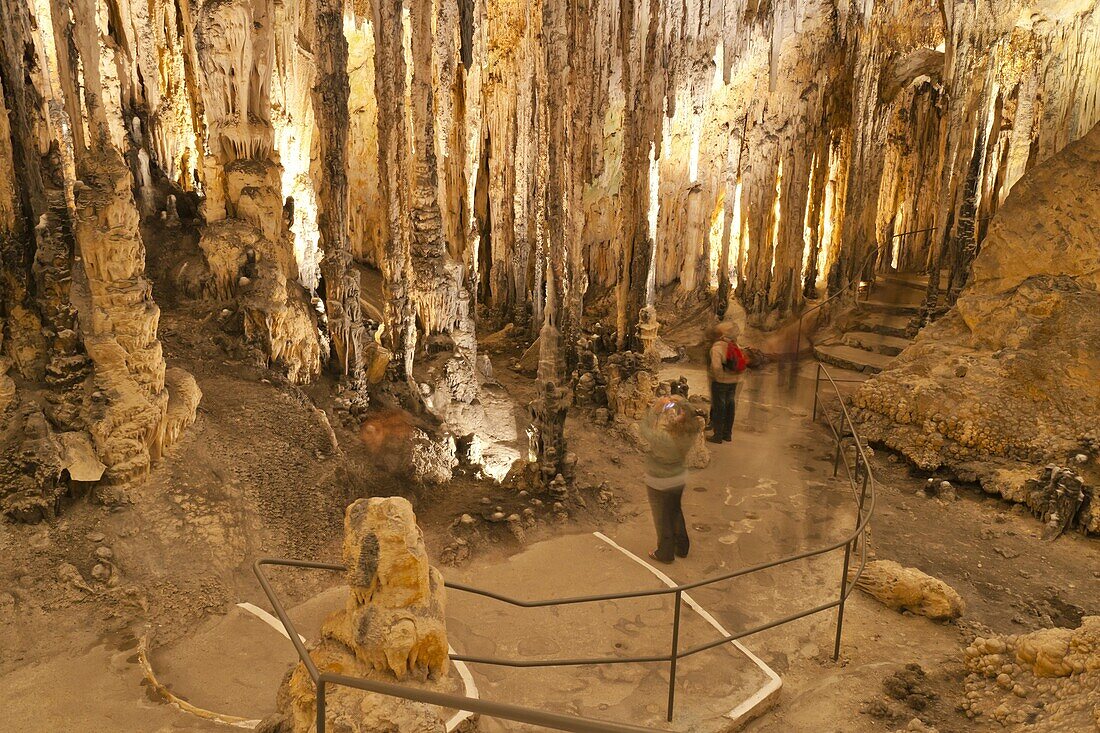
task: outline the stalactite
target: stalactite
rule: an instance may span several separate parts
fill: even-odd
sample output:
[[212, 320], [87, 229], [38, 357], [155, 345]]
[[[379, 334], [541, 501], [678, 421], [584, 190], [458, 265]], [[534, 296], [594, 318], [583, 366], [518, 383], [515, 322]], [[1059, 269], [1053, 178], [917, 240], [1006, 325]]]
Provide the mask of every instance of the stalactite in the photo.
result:
[[344, 34], [344, 0], [318, 0], [315, 10], [316, 75], [313, 88], [313, 102], [317, 127], [317, 139], [322, 172], [317, 193], [320, 242], [324, 257], [321, 264], [328, 329], [340, 369], [346, 374], [360, 378], [365, 365], [364, 353], [367, 343], [362, 321], [359, 272], [351, 266], [352, 257], [347, 241], [348, 213], [348, 148], [350, 87], [347, 70], [348, 44]]
[[415, 316], [409, 290], [411, 273], [408, 187], [404, 173], [409, 156], [406, 120], [404, 110], [406, 67], [401, 33], [395, 30], [402, 28], [402, 0], [372, 0], [372, 20], [374, 29], [392, 29], [376, 34], [375, 53], [375, 91], [378, 107], [378, 164], [381, 198], [386, 208], [389, 239], [385, 247], [381, 262], [385, 292], [386, 330], [388, 341], [402, 379], [411, 380], [416, 343]]

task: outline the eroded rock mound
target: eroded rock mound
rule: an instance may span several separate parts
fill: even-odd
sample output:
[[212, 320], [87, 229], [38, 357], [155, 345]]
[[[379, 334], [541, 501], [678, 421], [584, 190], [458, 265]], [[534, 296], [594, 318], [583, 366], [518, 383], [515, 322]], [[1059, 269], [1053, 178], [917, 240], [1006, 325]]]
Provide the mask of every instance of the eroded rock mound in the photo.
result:
[[1100, 730], [1100, 616], [1084, 617], [1078, 629], [1055, 628], [1039, 630], [1028, 634], [976, 639], [965, 651], [965, 661], [968, 672], [963, 708], [970, 719], [985, 715], [1006, 726], [1017, 725], [1016, 730], [1042, 732]]
[[965, 609], [965, 604], [957, 592], [945, 583], [914, 568], [908, 568], [890, 560], [875, 560], [867, 563], [862, 574], [856, 582], [857, 586], [892, 609], [899, 611], [907, 611], [936, 620], [948, 620], [960, 617]]
[[[393, 497], [357, 500], [345, 512], [344, 560], [349, 591], [345, 608], [332, 614], [322, 626], [321, 639], [310, 646], [310, 653], [319, 670], [392, 682], [437, 686], [449, 665], [444, 612], [444, 582], [438, 570], [430, 566], [422, 535], [408, 500]], [[442, 733], [446, 728], [436, 711], [427, 705], [332, 685], [326, 691], [328, 720], [333, 729], [350, 733]], [[315, 688], [304, 666], [298, 663], [285, 678], [277, 697], [278, 712], [261, 723], [257, 730], [266, 733], [304, 733], [313, 729], [316, 716]]]
[[1094, 175], [1100, 163], [1100, 126], [1024, 176], [996, 215], [974, 265], [971, 281], [953, 310], [923, 331], [887, 370], [867, 382], [853, 399], [864, 436], [900, 451], [922, 468], [956, 467], [983, 478], [997, 467], [1060, 461], [1076, 453], [1085, 438], [1100, 428], [1100, 255], [1100, 177]]

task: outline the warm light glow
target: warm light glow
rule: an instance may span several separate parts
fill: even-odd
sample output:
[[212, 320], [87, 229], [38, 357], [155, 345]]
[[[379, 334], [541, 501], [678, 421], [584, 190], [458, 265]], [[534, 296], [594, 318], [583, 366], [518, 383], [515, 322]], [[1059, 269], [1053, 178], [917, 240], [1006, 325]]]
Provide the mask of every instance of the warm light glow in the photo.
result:
[[655, 267], [658, 217], [659, 211], [659, 201], [660, 179], [659, 160], [656, 154], [655, 145], [651, 142], [649, 156], [649, 186], [648, 223], [650, 246], [650, 252], [647, 282], [647, 304], [652, 304], [655, 299]]
[[689, 178], [691, 183], [697, 182], [698, 178], [700, 147], [703, 123], [703, 115], [696, 111], [693, 115], [691, 126], [691, 144], [689, 156]]
[[[804, 214], [803, 229], [803, 233], [804, 249], [802, 261], [800, 283], [804, 283], [809, 270], [809, 266], [812, 258], [813, 250], [813, 233], [810, 226], [811, 197], [807, 195], [807, 201]], [[816, 153], [812, 157], [809, 177], [808, 190], [813, 191], [813, 182], [819, 162]]]
[[822, 286], [827, 280], [827, 273], [826, 269], [834, 241], [835, 217], [837, 204], [836, 193], [838, 182], [839, 156], [836, 149], [831, 149], [828, 164], [828, 177], [822, 205], [822, 221], [817, 263], [817, 287]]
[[725, 211], [724, 190], [719, 193], [714, 213], [711, 218], [711, 224], [708, 235], [708, 280], [711, 288], [717, 288], [719, 283], [719, 271], [721, 260], [722, 241], [725, 223]]
[[735, 290], [739, 283], [740, 266], [749, 249], [749, 239], [748, 232], [742, 229], [742, 183], [739, 179], [735, 189], [731, 222], [730, 226], [729, 261], [729, 271], [731, 284]]
[[291, 228], [294, 235], [294, 252], [299, 272], [299, 282], [305, 287], [312, 289], [318, 286], [320, 255], [316, 196], [309, 169], [310, 163], [309, 151], [312, 139], [312, 114], [308, 114], [309, 121], [292, 119], [285, 111], [273, 110], [272, 121], [275, 132], [275, 143], [282, 166], [281, 180], [283, 197], [291, 196], [294, 200], [294, 216]]
[[780, 221], [782, 213], [781, 195], [783, 172], [783, 161], [781, 157], [779, 163], [777, 170], [777, 174], [775, 190], [775, 199], [773, 213], [774, 219], [773, 223], [772, 244], [771, 272], [774, 273], [777, 252], [779, 241], [779, 237]]
[[[891, 242], [891, 268], [897, 270], [899, 265], [900, 251], [902, 238], [894, 236]], [[894, 228], [896, 233], [901, 229], [904, 223], [904, 206], [899, 206], [894, 218]]]

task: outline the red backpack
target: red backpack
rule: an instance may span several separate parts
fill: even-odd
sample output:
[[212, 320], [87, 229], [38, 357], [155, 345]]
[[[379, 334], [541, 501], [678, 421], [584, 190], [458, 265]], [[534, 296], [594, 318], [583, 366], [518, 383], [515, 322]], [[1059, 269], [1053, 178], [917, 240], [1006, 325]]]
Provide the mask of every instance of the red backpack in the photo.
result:
[[744, 353], [734, 341], [730, 341], [727, 345], [726, 353], [722, 363], [724, 370], [735, 373], [743, 373], [747, 367], [747, 359]]

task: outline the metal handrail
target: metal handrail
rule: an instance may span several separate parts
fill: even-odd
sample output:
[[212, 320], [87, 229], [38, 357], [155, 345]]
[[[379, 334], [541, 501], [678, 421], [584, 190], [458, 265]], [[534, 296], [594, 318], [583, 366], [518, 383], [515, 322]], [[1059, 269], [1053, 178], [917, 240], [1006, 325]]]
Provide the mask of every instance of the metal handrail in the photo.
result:
[[[670, 672], [667, 720], [672, 721], [675, 697], [676, 667], [678, 660], [829, 609], [837, 608], [837, 623], [833, 658], [838, 660], [843, 626], [844, 606], [867, 562], [866, 532], [876, 503], [875, 483], [867, 456], [840, 393], [838, 382], [819, 364], [815, 384], [813, 417], [816, 421], [819, 383], [828, 380], [840, 403], [845, 432], [838, 429], [831, 416], [825, 413], [828, 426], [837, 444], [834, 472], [835, 477], [842, 459], [851, 487], [858, 497], [856, 527], [843, 539], [825, 546], [705, 579], [664, 588], [531, 601], [513, 598], [502, 594], [458, 583], [444, 582], [447, 588], [480, 596], [522, 608], [532, 608], [668, 595], [675, 595], [671, 650], [667, 655], [624, 657], [535, 660], [517, 660], [450, 654], [451, 661], [521, 668], [636, 663], [668, 663]], [[680, 613], [685, 592], [800, 560], [829, 553], [842, 547], [844, 554], [840, 593], [836, 599], [732, 634], [727, 634], [686, 649], [679, 649]], [[398, 684], [322, 672], [317, 668], [290, 618], [262, 570], [263, 566], [282, 566], [344, 572], [344, 565], [264, 557], [253, 564], [254, 572], [317, 689], [317, 733], [325, 732], [325, 688], [329, 683], [475, 713], [577, 733], [640, 733], [654, 729], [578, 716], [551, 713], [527, 707], [438, 692]], [[848, 577], [853, 546], [858, 544], [861, 563], [850, 582]], [[846, 440], [855, 446], [854, 472], [843, 449]]]
[[[835, 293], [824, 300], [799, 314], [796, 345], [794, 356], [798, 359], [801, 352], [801, 338], [803, 319], [808, 315], [818, 310], [850, 290], [854, 284], [858, 284], [862, 280], [856, 279], [849, 282]], [[876, 256], [884, 250], [886, 245], [880, 245], [869, 251], [860, 265], [856, 272], [862, 273], [871, 259], [872, 255]], [[899, 233], [892, 235], [891, 240], [910, 235], [934, 231], [935, 227]]]

